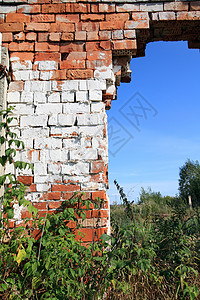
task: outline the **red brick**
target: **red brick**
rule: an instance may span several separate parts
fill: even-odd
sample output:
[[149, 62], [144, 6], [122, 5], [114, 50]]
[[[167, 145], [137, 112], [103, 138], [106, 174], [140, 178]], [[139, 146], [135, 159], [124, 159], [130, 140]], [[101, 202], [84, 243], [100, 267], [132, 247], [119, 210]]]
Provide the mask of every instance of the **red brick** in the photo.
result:
[[100, 50], [100, 43], [96, 42], [86, 42], [86, 51], [88, 52], [89, 51], [93, 51]]
[[74, 29], [74, 24], [70, 23], [60, 23], [56, 22], [58, 23], [52, 23], [50, 26], [50, 31], [53, 32], [74, 32], [75, 28]]
[[6, 16], [6, 22], [9, 23], [23, 23], [30, 22], [30, 16], [28, 15], [17, 13], [8, 13]]
[[72, 3], [70, 8], [72, 13], [89, 13], [90, 11], [90, 6], [89, 4], [77, 3]]
[[91, 193], [89, 192], [79, 192], [81, 193], [76, 193], [76, 195], [74, 195], [74, 198], [80, 198], [82, 200], [90, 200], [91, 198]]
[[125, 40], [121, 41], [113, 41], [114, 49], [114, 50], [119, 49], [137, 49], [137, 45], [136, 40]]
[[[76, 240], [84, 241], [85, 242], [92, 242], [93, 240], [93, 233], [94, 229], [88, 228], [80, 228], [79, 230], [75, 230]], [[80, 232], [81, 234], [78, 233]]]
[[75, 60], [73, 59], [78, 60], [85, 60], [86, 58], [86, 52], [73, 52], [69, 53], [69, 54], [67, 58], [67, 60]]
[[104, 22], [100, 22], [100, 30], [109, 30], [120, 29], [124, 29], [124, 22], [122, 21], [108, 21]]
[[93, 70], [68, 70], [66, 76], [67, 74], [67, 79], [71, 80], [78, 79], [84, 79], [93, 78]]
[[27, 211], [22, 211], [21, 214], [21, 219], [31, 218], [31, 214]]
[[32, 235], [35, 240], [38, 240], [40, 237], [42, 233], [41, 230], [37, 229], [35, 229], [32, 231]]
[[25, 33], [21, 32], [19, 33], [18, 33], [13, 36], [13, 40], [18, 41], [24, 41], [25, 39]]
[[99, 4], [91, 4], [90, 11], [93, 13], [98, 13], [99, 11]]
[[41, 22], [43, 23], [48, 22], [46, 23], [51, 22], [55, 22], [55, 15], [51, 14], [39, 14], [37, 15], [32, 15], [32, 19], [33, 23], [36, 22], [34, 23], [39, 23]]
[[34, 205], [32, 206], [37, 207], [35, 208], [42, 210], [40, 209], [44, 210], [42, 209], [47, 209], [47, 202], [37, 202], [32, 204]]
[[111, 31], [99, 31], [99, 39], [102, 40], [110, 40], [111, 38]]
[[30, 32], [26, 34], [26, 40], [31, 41], [36, 41], [37, 37], [37, 34], [34, 32]]
[[47, 42], [48, 40], [49, 33], [43, 32], [40, 33], [39, 31], [38, 36], [38, 42]]
[[85, 67], [85, 60], [64, 60], [66, 61], [62, 61], [60, 64], [60, 69], [84, 69]]
[[17, 13], [26, 13], [28, 10], [28, 12], [33, 14], [36, 13], [40, 13], [40, 7], [42, 6], [38, 5], [34, 4], [35, 5], [26, 5], [18, 6], [19, 8], [17, 9]]
[[42, 13], [65, 13], [66, 11], [66, 5], [64, 4], [46, 4], [48, 5], [44, 4], [46, 5], [42, 5]]
[[85, 41], [86, 39], [86, 31], [76, 31], [75, 34], [75, 40], [81, 41]]
[[105, 200], [106, 199], [106, 195], [105, 191], [94, 191], [96, 192], [92, 192], [92, 200], [96, 200], [96, 198], [104, 199]]
[[84, 48], [84, 43], [64, 43], [66, 44], [61, 44], [60, 48], [60, 52], [63, 53], [76, 52], [83, 52]]
[[59, 53], [45, 53], [39, 52], [41, 53], [37, 53], [35, 57], [35, 61], [39, 61], [52, 60], [58, 62], [61, 60], [61, 54]]
[[50, 200], [59, 200], [61, 197], [61, 192], [48, 192], [47, 195], [47, 199]]
[[62, 184], [58, 184], [56, 185], [52, 185], [52, 191], [78, 191], [80, 190], [80, 186], [78, 185], [69, 184], [67, 185]]
[[74, 34], [72, 33], [62, 33], [61, 38], [62, 41], [73, 41], [74, 39]]
[[115, 11], [115, 4], [109, 4], [111, 3], [107, 4], [100, 3], [99, 6], [99, 12], [108, 13], [116, 12]]
[[25, 42], [19, 43], [13, 42], [9, 44], [9, 50], [12, 51], [34, 51], [34, 45], [33, 43]]
[[33, 176], [18, 176], [18, 181], [19, 181], [25, 185], [31, 185], [33, 182]]
[[5, 42], [12, 42], [13, 38], [13, 37], [12, 33], [2, 33], [2, 41]]
[[65, 80], [66, 78], [66, 70], [55, 70], [54, 69], [53, 74], [51, 78], [53, 80]]
[[32, 192], [36, 192], [37, 191], [36, 188], [36, 184], [33, 184], [31, 185], [26, 188], [26, 192], [28, 193]]
[[74, 194], [75, 193], [69, 192], [64, 192], [62, 197], [64, 200], [68, 200], [72, 198]]
[[48, 212], [46, 209], [46, 211], [44, 210], [45, 211], [41, 210], [43, 211], [38, 211], [38, 218], [44, 217], [42, 218], [44, 218]]
[[60, 207], [61, 207], [62, 203], [61, 201], [57, 201], [53, 202], [49, 202], [49, 209], [56, 209]]
[[24, 89], [24, 82], [22, 81], [16, 81], [14, 82], [10, 82], [9, 87], [9, 92], [14, 91], [23, 91]]
[[55, 52], [59, 52], [59, 45], [51, 44], [47, 42], [41, 42], [39, 43], [35, 43], [35, 51], [42, 51], [46, 52], [44, 51]]
[[81, 20], [84, 21], [103, 21], [104, 19], [104, 14], [81, 14]]
[[3, 23], [5, 24], [0, 24], [0, 32], [19, 32], [24, 30], [24, 24], [22, 23]]
[[132, 20], [130, 21], [125, 22], [125, 29], [144, 29], [149, 28], [149, 22], [150, 21], [146, 20], [133, 21]]
[[93, 31], [95, 32], [87, 32], [87, 40], [91, 41], [92, 40], [98, 40], [99, 38], [98, 32], [96, 31], [97, 32]]
[[177, 20], [199, 20], [200, 18], [200, 11], [191, 11], [189, 12], [178, 12], [177, 15]]
[[59, 14], [61, 15], [56, 15], [56, 22], [69, 23], [78, 23], [79, 21], [79, 14], [64, 14], [66, 15]]
[[26, 30], [31, 31], [49, 31], [50, 25], [51, 24], [41, 23], [28, 23], [26, 27]]
[[125, 21], [129, 20], [129, 13], [116, 13], [114, 14], [106, 14], [106, 21], [114, 21], [114, 23], [117, 19], [117, 23], [119, 21]]
[[90, 32], [95, 31], [99, 31], [99, 23], [97, 22], [79, 22], [81, 23], [77, 23], [76, 26], [76, 31], [86, 31]]
[[108, 218], [109, 217], [108, 212], [107, 210], [93, 210], [92, 213], [93, 218]]
[[104, 169], [104, 162], [100, 161], [95, 161], [91, 162], [91, 173], [99, 173], [103, 171]]
[[12, 52], [10, 56], [11, 58], [16, 57], [23, 61], [24, 60], [29, 60], [33, 61], [34, 55], [33, 53], [29, 53], [23, 52], [25, 53], [21, 52], [14, 52], [13, 54]]
[[94, 230], [94, 241], [98, 241], [100, 238], [102, 234], [107, 234], [108, 232], [108, 228], [106, 227], [102, 228], [98, 228]]
[[[187, 11], [188, 9], [188, 3], [180, 2], [171, 2], [167, 3], [164, 3], [164, 10], [171, 11]], [[190, 4], [191, 10], [192, 8], [192, 4], [195, 2], [191, 2]]]
[[105, 49], [103, 50], [108, 50], [112, 49], [112, 45], [111, 41], [101, 41], [100, 44], [100, 48]]
[[133, 21], [144, 20], [148, 20], [149, 19], [148, 12], [136, 12], [132, 13], [132, 19]]
[[60, 38], [61, 34], [56, 32], [53, 32], [49, 34], [49, 41], [60, 41]]

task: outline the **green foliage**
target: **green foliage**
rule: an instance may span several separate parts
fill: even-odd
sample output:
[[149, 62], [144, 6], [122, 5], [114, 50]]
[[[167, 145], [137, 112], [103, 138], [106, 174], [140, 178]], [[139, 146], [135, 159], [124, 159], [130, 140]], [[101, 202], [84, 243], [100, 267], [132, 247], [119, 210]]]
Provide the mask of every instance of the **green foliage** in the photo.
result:
[[185, 163], [180, 169], [179, 176], [180, 177], [179, 181], [179, 185], [180, 197], [186, 202], [184, 203], [188, 203], [188, 196], [190, 195], [192, 199], [192, 202], [193, 206], [200, 206], [200, 165], [198, 161], [191, 161], [189, 158]]

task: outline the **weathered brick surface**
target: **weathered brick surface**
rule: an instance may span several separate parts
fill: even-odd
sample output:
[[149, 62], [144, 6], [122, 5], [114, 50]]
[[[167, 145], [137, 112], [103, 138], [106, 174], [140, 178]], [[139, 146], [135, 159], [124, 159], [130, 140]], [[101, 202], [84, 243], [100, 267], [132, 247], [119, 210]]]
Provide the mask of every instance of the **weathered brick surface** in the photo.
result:
[[[131, 57], [141, 56], [145, 55], [145, 47], [148, 42], [160, 40], [189, 40], [189, 47], [200, 48], [200, 1], [161, 1], [140, 0], [132, 2], [114, 0], [105, 2], [49, 0], [19, 1], [15, 0], [11, 6], [4, 1], [0, 6], [0, 30], [2, 34], [3, 45], [9, 49], [12, 77], [8, 92], [8, 103], [16, 106], [15, 113], [19, 121], [14, 125], [15, 129], [21, 136], [25, 143], [25, 150], [19, 154], [21, 159], [34, 163], [34, 173], [27, 171], [19, 175], [19, 180], [28, 186], [28, 197], [39, 210], [40, 215], [60, 209], [62, 201], [70, 199], [74, 192], [85, 192], [85, 198], [94, 201], [98, 196], [106, 201], [100, 213], [95, 210], [87, 213], [87, 219], [82, 225], [87, 228], [81, 229], [88, 235], [82, 240], [85, 242], [97, 239], [101, 233], [106, 232], [109, 226], [108, 217], [108, 200], [106, 194], [108, 183], [107, 175], [108, 153], [105, 109], [109, 109], [111, 105], [111, 100], [116, 98], [116, 87], [121, 81], [130, 82], [129, 66]], [[93, 221], [100, 217], [101, 228], [95, 230]], [[21, 219], [28, 216], [27, 211], [21, 211]]]

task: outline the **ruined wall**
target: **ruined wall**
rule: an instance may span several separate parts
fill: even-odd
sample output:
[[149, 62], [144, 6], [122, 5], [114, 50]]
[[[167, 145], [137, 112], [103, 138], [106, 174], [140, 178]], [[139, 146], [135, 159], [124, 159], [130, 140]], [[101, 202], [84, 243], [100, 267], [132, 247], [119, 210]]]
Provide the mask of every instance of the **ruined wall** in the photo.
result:
[[[21, 181], [30, 187], [28, 197], [39, 210], [39, 215], [58, 209], [62, 201], [70, 198], [74, 192], [85, 191], [85, 198], [94, 200], [97, 196], [106, 200], [100, 214], [95, 210], [89, 211], [82, 230], [87, 233], [83, 241], [93, 241], [109, 228], [109, 203], [106, 193], [108, 182], [107, 168], [108, 164], [108, 150], [106, 110], [110, 108], [112, 100], [116, 99], [116, 88], [121, 82], [130, 82], [131, 74], [129, 67], [131, 58], [144, 55], [146, 43], [156, 40], [188, 40], [191, 47], [199, 47], [199, 35], [200, 1], [121, 1], [88, 1], [42, 0], [25, 0], [18, 1], [2, 0], [0, 6], [0, 32], [2, 32], [3, 46], [8, 48], [10, 59], [10, 70], [12, 74], [12, 81], [9, 86], [7, 100], [8, 104], [15, 104], [15, 112], [19, 120], [14, 125], [16, 131], [25, 143], [25, 150], [19, 154], [20, 159], [34, 163], [34, 173], [28, 171], [20, 175]], [[23, 210], [17, 215], [23, 219], [28, 215], [27, 210]], [[99, 216], [98, 228], [94, 228], [95, 221]]]

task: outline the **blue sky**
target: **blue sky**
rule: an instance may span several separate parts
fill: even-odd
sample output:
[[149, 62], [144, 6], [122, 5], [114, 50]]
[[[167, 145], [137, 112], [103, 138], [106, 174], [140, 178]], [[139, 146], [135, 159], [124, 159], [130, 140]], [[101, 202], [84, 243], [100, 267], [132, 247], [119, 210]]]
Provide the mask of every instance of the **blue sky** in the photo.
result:
[[149, 186], [155, 191], [160, 191], [162, 195], [175, 195], [178, 191], [178, 187], [179, 169], [188, 158], [195, 160], [200, 160], [200, 57], [199, 50], [192, 49], [188, 49], [187, 42], [155, 42], [147, 45], [145, 57], [132, 59], [131, 63], [132, 77], [131, 83], [122, 83], [118, 89], [118, 101], [112, 101], [112, 108], [107, 112], [108, 118], [109, 146], [109, 178], [110, 188], [108, 192], [111, 202], [120, 200], [113, 182], [115, 178], [128, 195], [130, 200], [137, 200], [141, 187], [147, 188]]

